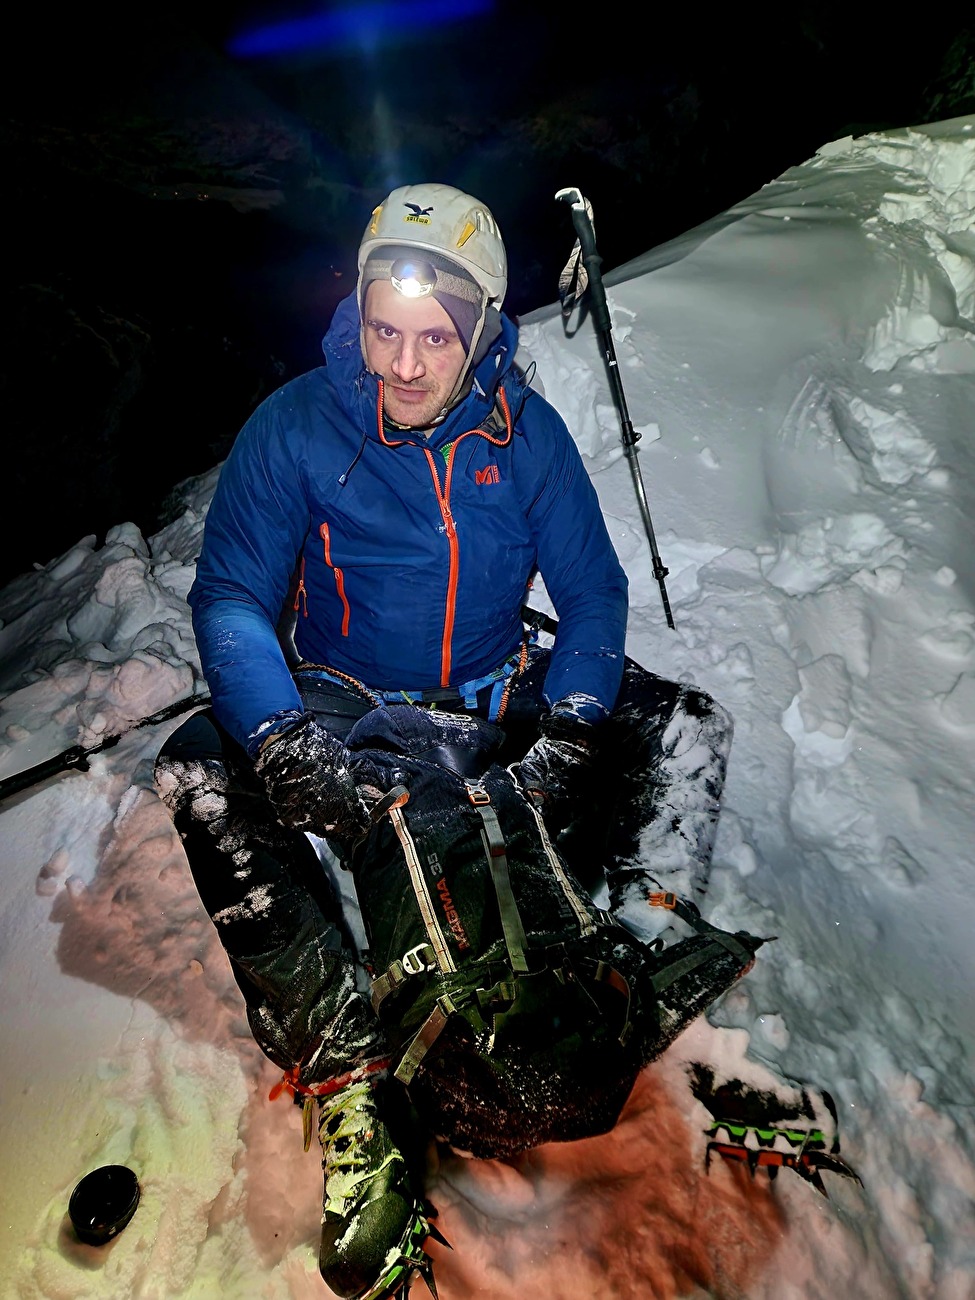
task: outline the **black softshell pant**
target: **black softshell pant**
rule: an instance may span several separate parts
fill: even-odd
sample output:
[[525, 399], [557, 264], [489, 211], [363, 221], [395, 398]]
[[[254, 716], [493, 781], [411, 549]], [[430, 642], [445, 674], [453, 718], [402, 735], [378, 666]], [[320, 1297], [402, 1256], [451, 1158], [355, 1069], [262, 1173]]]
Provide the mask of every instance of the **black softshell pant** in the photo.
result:
[[[165, 743], [156, 764], [157, 785], [181, 837], [200, 897], [214, 923], [244, 997], [254, 1038], [267, 1056], [286, 1071], [298, 1066], [302, 1085], [320, 1083], [387, 1054], [368, 996], [360, 990], [356, 952], [344, 925], [340, 902], [309, 838], [280, 824], [248, 757], [206, 710], [190, 718]], [[612, 909], [645, 908], [648, 874], [657, 860], [663, 869], [654, 874], [667, 887], [703, 889], [732, 729], [729, 717], [697, 689], [660, 679], [627, 659], [619, 695], [612, 715], [598, 730], [596, 750], [570, 824], [558, 828], [558, 847], [578, 879], [594, 890], [605, 876]], [[501, 725], [507, 737], [499, 761], [518, 762], [536, 738], [549, 651], [533, 646], [526, 668], [515, 681]], [[372, 706], [366, 695], [299, 667], [295, 675], [306, 709], [328, 730], [342, 738]], [[674, 861], [692, 864], [689, 879], [667, 876]], [[473, 711], [487, 717], [489, 691]]]

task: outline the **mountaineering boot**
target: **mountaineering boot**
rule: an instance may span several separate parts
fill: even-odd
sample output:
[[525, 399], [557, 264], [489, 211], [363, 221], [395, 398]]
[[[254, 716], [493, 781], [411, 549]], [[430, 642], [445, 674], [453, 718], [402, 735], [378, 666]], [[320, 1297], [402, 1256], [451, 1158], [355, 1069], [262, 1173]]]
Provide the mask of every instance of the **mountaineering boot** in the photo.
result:
[[328, 1287], [343, 1300], [375, 1300], [396, 1294], [415, 1271], [427, 1261], [420, 1248], [431, 1231], [420, 1202], [415, 1193], [406, 1160], [379, 1110], [385, 1094], [370, 1080], [361, 1078], [333, 1094], [319, 1098], [319, 1137], [323, 1150], [324, 1192], [319, 1269]]

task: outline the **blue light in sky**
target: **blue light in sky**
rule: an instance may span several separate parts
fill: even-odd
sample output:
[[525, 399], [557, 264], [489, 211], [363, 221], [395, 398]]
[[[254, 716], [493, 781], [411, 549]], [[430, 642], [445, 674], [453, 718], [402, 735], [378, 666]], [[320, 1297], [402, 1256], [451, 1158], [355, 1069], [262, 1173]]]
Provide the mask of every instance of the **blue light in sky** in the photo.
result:
[[240, 33], [229, 41], [228, 50], [232, 55], [245, 58], [291, 53], [335, 52], [350, 46], [374, 50], [388, 37], [394, 37], [484, 14], [493, 9], [493, 0], [410, 0], [406, 3], [398, 3], [394, 0], [379, 0], [379, 2], [347, 6], [312, 16], [297, 18], [256, 27]]

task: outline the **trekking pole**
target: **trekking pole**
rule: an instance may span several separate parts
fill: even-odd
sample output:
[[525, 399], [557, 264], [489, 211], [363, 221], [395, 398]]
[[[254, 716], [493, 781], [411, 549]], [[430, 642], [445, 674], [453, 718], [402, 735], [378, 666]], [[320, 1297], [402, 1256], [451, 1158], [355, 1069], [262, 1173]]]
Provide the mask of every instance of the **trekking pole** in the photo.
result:
[[636, 445], [641, 435], [635, 431], [629, 417], [612, 334], [612, 325], [600, 269], [602, 259], [597, 250], [589, 205], [578, 188], [564, 188], [557, 192], [556, 199], [569, 203], [583, 265], [587, 273], [595, 326], [600, 340], [611, 389], [621, 425], [623, 449], [629, 466], [651, 552], [653, 574], [658, 584], [668, 627], [676, 629], [664, 580], [669, 571], [664, 565], [658, 551], [645, 488], [639, 463]]
[[88, 748], [76, 745], [24, 771], [0, 780], [0, 801], [31, 787], [59, 773], [72, 770], [85, 772], [89, 770], [89, 758], [117, 745], [124, 735], [141, 728], [155, 726], [210, 701], [209, 694], [197, 694], [176, 702], [134, 723], [120, 732], [110, 735]]

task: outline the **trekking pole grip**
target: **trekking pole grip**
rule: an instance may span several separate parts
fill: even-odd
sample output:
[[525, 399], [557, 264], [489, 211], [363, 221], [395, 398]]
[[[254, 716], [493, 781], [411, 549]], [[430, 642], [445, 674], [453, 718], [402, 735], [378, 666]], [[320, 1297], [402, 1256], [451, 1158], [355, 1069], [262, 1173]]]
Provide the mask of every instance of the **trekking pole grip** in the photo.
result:
[[596, 328], [605, 337], [611, 330], [611, 320], [600, 268], [602, 259], [597, 250], [594, 231], [585, 199], [577, 187], [568, 187], [558, 191], [555, 198], [569, 203], [573, 223], [580, 246], [582, 260], [588, 273], [592, 309]]

